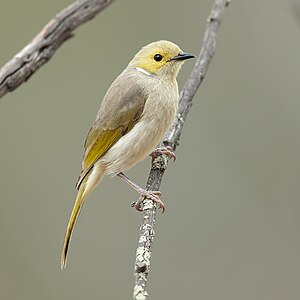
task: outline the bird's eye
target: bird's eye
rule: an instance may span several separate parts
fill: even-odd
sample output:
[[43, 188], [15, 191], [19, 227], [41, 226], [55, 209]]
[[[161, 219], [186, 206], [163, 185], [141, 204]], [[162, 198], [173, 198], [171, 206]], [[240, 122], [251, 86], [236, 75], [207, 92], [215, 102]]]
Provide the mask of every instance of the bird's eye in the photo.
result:
[[163, 57], [161, 56], [163, 55], [157, 54], [154, 55], [154, 60], [158, 62], [162, 60]]

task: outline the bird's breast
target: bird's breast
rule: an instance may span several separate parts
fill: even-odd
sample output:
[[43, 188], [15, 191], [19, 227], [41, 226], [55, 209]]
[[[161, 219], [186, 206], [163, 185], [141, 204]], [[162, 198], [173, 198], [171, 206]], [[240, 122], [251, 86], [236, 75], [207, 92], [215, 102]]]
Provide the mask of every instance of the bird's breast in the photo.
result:
[[173, 88], [169, 86], [160, 85], [153, 90], [149, 94], [141, 117], [141, 121], [149, 124], [149, 127], [161, 137], [171, 125], [172, 121], [173, 121], [178, 108], [178, 93], [177, 86]]
[[127, 170], [143, 159], [151, 153], [159, 143], [168, 129], [170, 128], [177, 112], [179, 98], [177, 85], [166, 85], [162, 84], [153, 85], [153, 89], [148, 90], [148, 96], [140, 119], [131, 130], [118, 141], [104, 156], [102, 160], [106, 167], [108, 174], [116, 174]]

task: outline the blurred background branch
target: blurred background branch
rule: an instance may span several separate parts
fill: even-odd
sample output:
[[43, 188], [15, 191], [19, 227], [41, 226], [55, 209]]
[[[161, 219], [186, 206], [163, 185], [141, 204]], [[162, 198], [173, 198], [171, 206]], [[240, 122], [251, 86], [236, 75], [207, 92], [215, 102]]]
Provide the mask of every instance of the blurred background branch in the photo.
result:
[[296, 0], [292, 2], [291, 1], [290, 8], [291, 12], [296, 21], [297, 21], [298, 25], [300, 25], [300, 2]]
[[[192, 104], [192, 100], [204, 78], [208, 69], [211, 60], [215, 52], [217, 33], [221, 23], [221, 19], [224, 12], [229, 3], [229, 0], [214, 0], [211, 11], [207, 21], [207, 27], [205, 33], [201, 50], [198, 56], [194, 67], [180, 95], [178, 114], [176, 119], [173, 125], [166, 135], [161, 143], [161, 146], [170, 146], [175, 152], [180, 137], [185, 120]], [[134, 300], [144, 300], [148, 295], [146, 289], [147, 279], [150, 267], [151, 249], [155, 234], [154, 229], [156, 214], [156, 205], [152, 200], [145, 199], [143, 203], [143, 216], [136, 255], [134, 274], [135, 282], [133, 297]], [[168, 163], [168, 158], [164, 155], [160, 155], [153, 161], [147, 183], [147, 190], [158, 191], [160, 187], [162, 179]]]
[[57, 49], [67, 40], [73, 35], [72, 33], [77, 27], [93, 18], [114, 0], [77, 0], [59, 13], [52, 19], [48, 23], [38, 35], [25, 47], [0, 69], [0, 98], [8, 92], [15, 90], [20, 85], [31, 77], [32, 73], [33, 74], [52, 57]]

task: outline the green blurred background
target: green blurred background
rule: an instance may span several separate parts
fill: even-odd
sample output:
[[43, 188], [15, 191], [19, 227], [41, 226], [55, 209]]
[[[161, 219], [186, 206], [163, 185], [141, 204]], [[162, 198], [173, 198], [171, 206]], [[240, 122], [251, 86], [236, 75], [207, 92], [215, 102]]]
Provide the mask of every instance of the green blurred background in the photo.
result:
[[[232, 1], [226, 13], [218, 38], [217, 51], [204, 82], [194, 100], [194, 104], [185, 126], [175, 164], [170, 164], [161, 188], [167, 209], [166, 214], [158, 216], [148, 289], [151, 299], [293, 300], [300, 299], [300, 204], [300, 94], [300, 18], [297, 10], [300, 6], [299, 0], [281, 0], [247, 1]], [[78, 29], [74, 38], [62, 46], [51, 60], [26, 83], [0, 100], [0, 188], [1, 192], [0, 229], [0, 299], [24, 299], [132, 299], [133, 265], [141, 216], [129, 205], [138, 195], [117, 178], [107, 178], [90, 198], [83, 209], [73, 237], [67, 270], [60, 272], [60, 252], [67, 222], [75, 197], [74, 185], [79, 174], [85, 136], [94, 120], [101, 99], [110, 84], [141, 46], [158, 39], [169, 39], [179, 44], [183, 50], [197, 54], [200, 48], [208, 14], [212, 1], [128, 0], [116, 1], [93, 20]], [[38, 0], [16, 1], [2, 0], [0, 7], [0, 34], [1, 38], [0, 65], [2, 65], [29, 42], [55, 14], [71, 2]], [[127, 173], [140, 184], [144, 186], [149, 170], [150, 158]], [[194, 64], [190, 61], [183, 67], [178, 80], [181, 88]]]

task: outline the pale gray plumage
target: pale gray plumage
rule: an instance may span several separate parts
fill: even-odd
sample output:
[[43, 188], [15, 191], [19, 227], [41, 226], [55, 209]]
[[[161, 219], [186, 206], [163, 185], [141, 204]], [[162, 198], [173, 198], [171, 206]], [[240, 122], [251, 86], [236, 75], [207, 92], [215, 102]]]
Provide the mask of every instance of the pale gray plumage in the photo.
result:
[[[101, 103], [95, 122], [88, 135], [85, 144], [85, 152], [80, 176], [77, 183], [78, 193], [67, 229], [61, 259], [61, 268], [65, 267], [68, 248], [74, 226], [85, 199], [95, 188], [106, 174], [114, 176], [129, 169], [150, 154], [155, 148], [171, 125], [177, 110], [179, 97], [176, 77], [184, 60], [195, 56], [183, 53], [178, 46], [171, 42], [165, 41], [158, 41], [143, 47], [134, 57], [123, 72], [117, 77], [108, 90]], [[129, 182], [139, 193], [143, 193], [142, 189], [135, 184]], [[152, 199], [162, 204], [158, 197], [153, 195]]]

